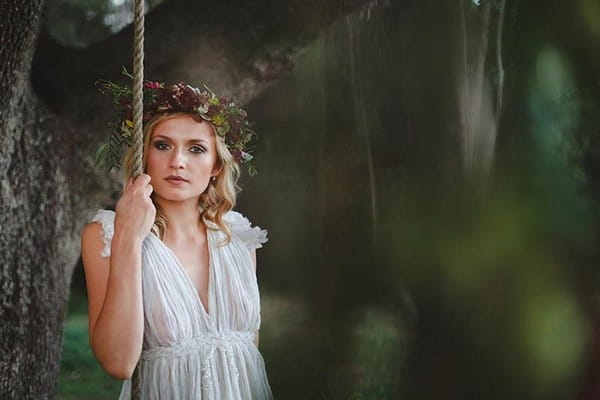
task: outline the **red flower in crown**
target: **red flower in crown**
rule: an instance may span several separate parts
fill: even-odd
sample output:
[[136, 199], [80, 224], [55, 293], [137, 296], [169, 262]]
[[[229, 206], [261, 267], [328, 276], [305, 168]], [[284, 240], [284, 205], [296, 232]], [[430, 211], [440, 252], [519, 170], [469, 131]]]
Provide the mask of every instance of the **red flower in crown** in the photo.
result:
[[157, 82], [154, 82], [148, 81], [143, 84], [144, 88], [156, 90], [162, 88], [161, 83]]
[[197, 94], [192, 87], [188, 86], [183, 88], [180, 98], [180, 101], [183, 108], [188, 109], [195, 109], [201, 105], [201, 100]]

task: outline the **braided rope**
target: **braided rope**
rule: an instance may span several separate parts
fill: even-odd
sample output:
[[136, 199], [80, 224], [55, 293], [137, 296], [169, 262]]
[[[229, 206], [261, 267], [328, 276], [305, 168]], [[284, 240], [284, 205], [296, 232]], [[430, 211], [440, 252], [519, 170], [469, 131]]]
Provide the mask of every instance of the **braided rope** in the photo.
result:
[[[134, 162], [133, 167], [133, 173], [136, 178], [143, 173], [143, 92], [144, 58], [144, 0], [135, 0], [134, 18], [133, 69], [133, 97], [132, 101], [134, 130], [133, 135]], [[141, 400], [141, 363], [139, 359], [132, 376], [131, 395], [131, 400]]]
[[134, 139], [133, 144], [135, 157], [134, 158], [133, 172], [135, 177], [141, 175], [143, 171], [143, 135], [142, 131], [143, 117], [143, 100], [144, 48], [144, 0], [135, 0], [134, 26], [133, 65], [133, 116], [134, 130], [133, 135]]

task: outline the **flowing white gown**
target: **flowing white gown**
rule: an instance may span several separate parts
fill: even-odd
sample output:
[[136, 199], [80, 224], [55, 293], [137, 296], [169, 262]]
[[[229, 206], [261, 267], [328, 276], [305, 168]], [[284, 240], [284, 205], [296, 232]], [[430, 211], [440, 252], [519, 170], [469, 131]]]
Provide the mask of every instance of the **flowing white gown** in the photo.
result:
[[[194, 285], [176, 256], [158, 237], [151, 233], [144, 240], [142, 248], [142, 277], [144, 312], [144, 341], [141, 359], [141, 400], [255, 400], [272, 399], [263, 359], [254, 342], [260, 323], [260, 303], [258, 287], [250, 251], [266, 242], [266, 231], [252, 226], [249, 221], [238, 212], [231, 211], [223, 218], [232, 230], [231, 241], [225, 245], [219, 245], [225, 235], [222, 231], [207, 229], [209, 259], [208, 311], [204, 306]], [[110, 257], [110, 244], [114, 231], [114, 211], [100, 210], [92, 221], [102, 223], [105, 247], [101, 256]], [[120, 400], [130, 399], [131, 381], [126, 380], [121, 391]]]

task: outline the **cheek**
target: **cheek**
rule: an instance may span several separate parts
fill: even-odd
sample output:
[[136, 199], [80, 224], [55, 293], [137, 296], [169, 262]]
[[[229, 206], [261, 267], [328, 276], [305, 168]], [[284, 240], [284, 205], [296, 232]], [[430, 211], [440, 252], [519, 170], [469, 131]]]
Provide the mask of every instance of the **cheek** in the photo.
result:
[[154, 149], [150, 149], [147, 155], [145, 169], [145, 173], [151, 176], [151, 177], [156, 174], [160, 175], [164, 174], [165, 170], [169, 165], [168, 153], [158, 151]]
[[198, 172], [204, 175], [205, 173], [211, 174], [216, 164], [216, 157], [212, 155], [205, 155], [200, 157], [193, 163], [197, 171]]
[[146, 173], [148, 173], [156, 169], [158, 162], [157, 158], [155, 153], [150, 150], [147, 155], [146, 163], [145, 167], [146, 171]]

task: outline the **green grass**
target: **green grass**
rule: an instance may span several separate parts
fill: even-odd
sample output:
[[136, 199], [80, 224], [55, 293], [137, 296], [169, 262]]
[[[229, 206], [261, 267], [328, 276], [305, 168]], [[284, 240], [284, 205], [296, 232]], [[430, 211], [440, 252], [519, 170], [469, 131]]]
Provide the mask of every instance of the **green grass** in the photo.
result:
[[92, 354], [88, 340], [87, 316], [84, 312], [67, 315], [65, 327], [61, 368], [57, 398], [59, 400], [78, 400], [82, 399], [91, 400], [112, 400], [117, 399], [120, 391], [121, 381], [111, 379], [102, 369]]

